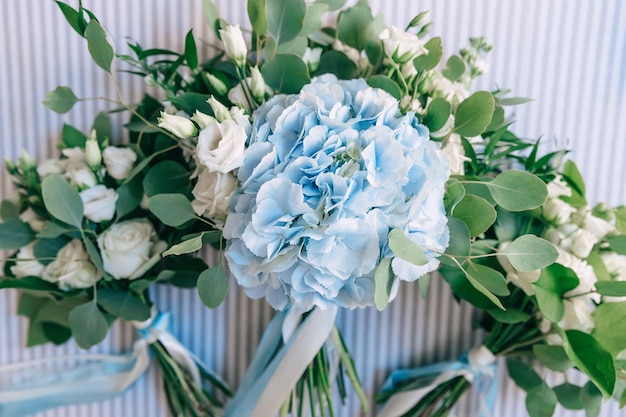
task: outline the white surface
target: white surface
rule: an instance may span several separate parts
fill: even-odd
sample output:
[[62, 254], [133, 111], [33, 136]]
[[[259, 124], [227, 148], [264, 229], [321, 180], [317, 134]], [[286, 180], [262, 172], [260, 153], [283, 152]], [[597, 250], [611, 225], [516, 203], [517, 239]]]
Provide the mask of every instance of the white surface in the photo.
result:
[[[403, 27], [419, 11], [431, 9], [433, 21], [432, 34], [442, 35], [447, 53], [462, 47], [468, 37], [484, 35], [495, 44], [489, 73], [480, 80], [479, 88], [511, 87], [516, 95], [535, 98], [536, 102], [517, 108], [515, 131], [528, 137], [569, 146], [586, 179], [590, 201], [626, 204], [626, 5], [620, 0], [593, 1], [541, 0], [438, 0], [374, 1], [374, 9], [383, 11], [387, 21]], [[87, 131], [97, 111], [107, 107], [101, 102], [83, 102], [67, 115], [59, 116], [40, 105], [46, 93], [59, 85], [70, 85], [79, 97], [113, 96], [112, 85], [91, 61], [85, 44], [68, 26], [53, 1], [3, 0], [0, 9], [0, 156], [15, 159], [23, 147], [39, 160], [56, 155], [55, 146], [64, 122]], [[367, 393], [373, 394], [389, 371], [400, 366], [424, 364], [454, 358], [481, 339], [470, 332], [470, 308], [456, 306], [447, 287], [435, 278], [427, 301], [420, 300], [416, 285], [404, 285], [398, 298], [383, 314], [371, 310], [340, 313], [338, 322], [356, 359]], [[272, 312], [262, 301], [250, 301], [233, 286], [226, 302], [215, 311], [206, 310], [192, 292], [159, 287], [156, 297], [159, 307], [174, 314], [174, 333], [192, 350], [236, 387]], [[197, 39], [213, 39], [204, 23], [200, 0], [166, 1], [84, 0], [85, 6], [93, 10], [115, 40], [119, 51], [125, 51], [126, 35], [147, 47], [161, 47], [182, 50], [185, 32], [192, 26]], [[153, 371], [125, 394], [107, 403], [68, 407], [41, 414], [47, 416], [166, 416], [164, 398]], [[14, 291], [0, 292], [0, 364], [76, 351], [75, 345], [23, 349], [26, 322], [15, 316], [16, 300]], [[526, 416], [523, 394], [509, 380], [502, 384], [494, 416]], [[96, 351], [118, 353], [130, 348], [134, 336], [130, 326], [116, 325]], [[247, 25], [244, 0], [216, 2], [226, 20]], [[138, 100], [143, 87], [139, 79], [121, 76], [122, 89], [130, 101]], [[353, 397], [340, 414], [344, 417], [369, 416], [373, 413], [360, 413]], [[3, 171], [0, 184], [0, 198], [8, 195], [10, 182]], [[603, 410], [603, 417], [625, 415], [611, 403]], [[559, 409], [560, 417], [584, 415]], [[467, 416], [468, 412], [461, 406], [456, 415]], [[122, 134], [118, 118], [116, 132]]]

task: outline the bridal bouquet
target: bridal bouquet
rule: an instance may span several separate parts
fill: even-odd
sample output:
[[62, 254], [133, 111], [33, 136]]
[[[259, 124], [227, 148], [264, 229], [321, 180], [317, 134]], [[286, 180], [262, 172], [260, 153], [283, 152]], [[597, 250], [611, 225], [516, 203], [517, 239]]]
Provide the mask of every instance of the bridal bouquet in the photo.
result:
[[[17, 384], [16, 379], [31, 371], [27, 365], [9, 369], [11, 377], [4, 380], [0, 405], [0, 412], [14, 415], [32, 412], [69, 401], [76, 402], [76, 394], [82, 393], [80, 401], [101, 400], [124, 390], [143, 374], [150, 362], [149, 351], [156, 357], [163, 374], [165, 388], [173, 411], [202, 410], [205, 415], [213, 415], [220, 405], [219, 401], [202, 383], [206, 379], [223, 391], [228, 389], [169, 333], [169, 317], [157, 311], [149, 296], [149, 285], [158, 281], [185, 286], [207, 266], [200, 259], [161, 258], [169, 243], [180, 241], [180, 232], [159, 222], [143, 205], [144, 193], [156, 193], [162, 185], [155, 173], [160, 164], [171, 164], [170, 160], [150, 166], [139, 148], [134, 146], [114, 146], [109, 144], [110, 124], [106, 116], [100, 115], [88, 137], [71, 126], [65, 126], [61, 143], [61, 157], [38, 164], [24, 152], [17, 163], [6, 160], [7, 169], [17, 189], [15, 198], [3, 201], [0, 228], [0, 249], [17, 250], [5, 264], [5, 277], [0, 279], [0, 288], [20, 289], [18, 312], [29, 319], [28, 346], [51, 342], [59, 345], [72, 337], [81, 348], [90, 348], [103, 340], [112, 322], [118, 318], [132, 323], [140, 335], [132, 355], [122, 356], [85, 355], [76, 359], [92, 362], [78, 374], [54, 367], [54, 371], [42, 369]], [[38, 391], [37, 401], [24, 401], [33, 390]], [[110, 375], [109, 384], [97, 381], [104, 375]]]

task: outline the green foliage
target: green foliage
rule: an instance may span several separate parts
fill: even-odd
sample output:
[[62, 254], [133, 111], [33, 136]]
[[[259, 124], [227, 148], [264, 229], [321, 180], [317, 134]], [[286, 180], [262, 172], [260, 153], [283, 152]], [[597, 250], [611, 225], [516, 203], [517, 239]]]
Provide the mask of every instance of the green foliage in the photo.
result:
[[228, 278], [221, 264], [219, 264], [203, 271], [198, 278], [197, 285], [198, 294], [203, 303], [209, 308], [216, 308], [223, 302], [228, 292]]
[[74, 226], [80, 229], [82, 228], [83, 212], [83, 203], [77, 191], [73, 188], [59, 174], [54, 174], [47, 177], [42, 184], [42, 195], [45, 206], [50, 215], [63, 222]]
[[103, 313], [101, 312], [95, 299], [72, 309], [69, 315], [69, 322], [73, 337], [78, 345], [83, 349], [87, 349], [101, 342], [107, 334], [109, 325]]
[[395, 277], [391, 267], [391, 258], [382, 258], [375, 272], [375, 293], [374, 297], [377, 310], [382, 311], [388, 305], [394, 283]]
[[54, 90], [48, 93], [45, 98], [43, 102], [44, 106], [60, 114], [69, 112], [72, 108], [79, 100], [75, 95], [72, 90], [68, 87], [59, 86]]

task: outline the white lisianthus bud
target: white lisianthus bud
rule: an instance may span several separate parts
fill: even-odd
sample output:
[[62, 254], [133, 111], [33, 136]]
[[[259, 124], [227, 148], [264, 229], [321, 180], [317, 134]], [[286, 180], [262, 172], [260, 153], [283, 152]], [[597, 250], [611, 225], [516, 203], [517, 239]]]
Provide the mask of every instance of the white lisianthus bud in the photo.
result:
[[321, 56], [323, 49], [318, 47], [316, 48], [308, 48], [308, 46], [303, 55], [302, 60], [306, 63], [310, 73], [314, 72], [318, 69]]
[[137, 154], [131, 149], [122, 147], [108, 146], [103, 153], [103, 157], [107, 172], [111, 177], [120, 180], [126, 179], [132, 170], [135, 162], [137, 158]]
[[196, 110], [192, 116], [191, 119], [198, 125], [201, 130], [205, 128], [213, 119], [213, 117], [197, 110]]
[[250, 89], [253, 96], [257, 101], [262, 102], [265, 98], [266, 85], [262, 75], [257, 65], [251, 68], [251, 78]]
[[228, 109], [220, 102], [213, 97], [215, 96], [211, 96], [207, 101], [213, 111], [215, 119], [220, 123], [227, 119], [231, 118], [231, 115]]
[[96, 223], [111, 220], [115, 213], [116, 205], [119, 195], [112, 189], [107, 188], [103, 185], [98, 185], [80, 192], [80, 197], [83, 203], [83, 213], [86, 218]]
[[191, 120], [181, 116], [169, 115], [162, 111], [160, 116], [157, 120], [158, 127], [162, 128], [180, 138], [188, 138], [197, 136], [198, 130]]
[[208, 83], [215, 91], [218, 95], [226, 95], [228, 91], [228, 88], [226, 84], [221, 80], [219, 78], [208, 72], [203, 73], [203, 74], [205, 78]]
[[230, 25], [219, 31], [221, 39], [224, 45], [227, 56], [239, 67], [244, 67], [246, 63], [247, 47], [239, 25]]
[[85, 159], [88, 165], [91, 169], [95, 171], [100, 167], [102, 160], [102, 156], [100, 148], [96, 138], [96, 131], [92, 130], [86, 142], [85, 147]]

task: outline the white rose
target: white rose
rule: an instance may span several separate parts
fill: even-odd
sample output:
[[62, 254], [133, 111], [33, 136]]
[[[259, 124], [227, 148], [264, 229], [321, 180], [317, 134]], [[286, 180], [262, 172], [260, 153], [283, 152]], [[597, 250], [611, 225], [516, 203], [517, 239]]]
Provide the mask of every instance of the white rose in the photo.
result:
[[448, 137], [445, 142], [442, 152], [448, 157], [450, 164], [451, 175], [464, 175], [464, 161], [470, 161], [471, 159], [465, 156], [463, 145], [462, 145], [460, 136], [455, 133], [451, 133]]
[[562, 225], [568, 222], [571, 216], [576, 210], [574, 207], [559, 198], [548, 198], [542, 208], [543, 215], [545, 219], [557, 225]]
[[30, 207], [19, 215], [19, 219], [29, 224], [30, 228], [35, 232], [40, 232], [45, 229], [46, 223], [44, 219], [38, 216]]
[[10, 267], [11, 272], [15, 277], [20, 278], [28, 276], [33, 276], [40, 277], [45, 266], [35, 259], [34, 250], [35, 240], [19, 250], [16, 256], [16, 261], [14, 265]]
[[153, 226], [148, 220], [134, 220], [121, 222], [113, 225], [102, 233], [98, 238], [98, 244], [102, 257], [104, 270], [117, 279], [134, 278], [134, 274], [138, 271], [149, 261], [153, 254], [152, 251], [156, 234]]
[[197, 183], [192, 192], [195, 198], [192, 202], [192, 206], [197, 215], [212, 218], [224, 219], [228, 213], [228, 209], [231, 197], [237, 186], [237, 181], [235, 176], [229, 173], [211, 172], [207, 170], [203, 170], [200, 174]]
[[109, 146], [103, 152], [103, 159], [108, 174], [112, 177], [118, 180], [122, 180], [126, 179], [133, 168], [134, 164], [137, 159], [137, 155], [132, 149], [128, 148]]
[[214, 119], [199, 133], [197, 148], [197, 157], [200, 163], [212, 171], [226, 173], [238, 168], [243, 164], [245, 147], [247, 136], [244, 128], [238, 125], [234, 119], [227, 119], [220, 123]]
[[94, 222], [99, 223], [103, 221], [107, 221], [112, 219], [115, 213], [116, 205], [119, 195], [112, 189], [107, 188], [103, 185], [97, 185], [95, 186], [80, 192], [80, 197], [83, 203], [83, 213], [85, 217]]
[[428, 50], [424, 46], [424, 42], [415, 35], [402, 30], [392, 25], [391, 30], [385, 28], [379, 35], [379, 39], [382, 40], [386, 55], [390, 57], [396, 62], [405, 63], [412, 60], [419, 55], [428, 53]]
[[558, 324], [561, 329], [565, 330], [569, 330], [573, 329], [582, 331], [588, 333], [592, 331], [595, 326], [592, 315], [595, 305], [589, 296], [582, 296], [563, 300], [564, 308], [564, 315], [562, 320]]
[[95, 266], [89, 260], [89, 256], [85, 250], [82, 242], [78, 239], [74, 239], [60, 249], [55, 260], [46, 266], [41, 277], [48, 281], [58, 284], [60, 288], [65, 289], [77, 288], [78, 289], [91, 287], [99, 280], [100, 276]]

